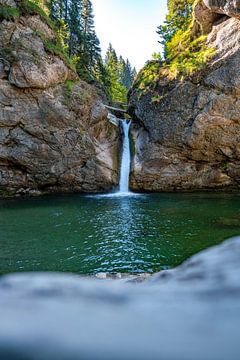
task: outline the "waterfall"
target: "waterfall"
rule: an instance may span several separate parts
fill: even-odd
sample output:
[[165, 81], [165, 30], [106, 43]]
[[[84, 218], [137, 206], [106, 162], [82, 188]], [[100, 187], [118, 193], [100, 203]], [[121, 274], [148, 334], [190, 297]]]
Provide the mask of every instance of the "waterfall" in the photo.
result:
[[128, 193], [129, 191], [129, 184], [130, 164], [131, 160], [130, 155], [130, 147], [129, 134], [129, 130], [131, 122], [129, 121], [124, 120], [120, 120], [121, 125], [123, 132], [123, 140], [122, 155], [121, 162], [120, 175], [119, 192], [122, 193]]

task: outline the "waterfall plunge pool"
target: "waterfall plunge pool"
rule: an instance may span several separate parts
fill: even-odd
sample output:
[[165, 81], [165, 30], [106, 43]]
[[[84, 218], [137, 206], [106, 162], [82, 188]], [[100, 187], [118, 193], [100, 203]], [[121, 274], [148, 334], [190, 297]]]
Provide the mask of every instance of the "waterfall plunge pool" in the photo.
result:
[[0, 200], [0, 274], [19, 271], [59, 271], [72, 272], [80, 274], [94, 274], [100, 272], [117, 273], [115, 272], [129, 273], [154, 272], [164, 269], [174, 267], [193, 254], [208, 247], [219, 243], [229, 237], [240, 234], [240, 194], [212, 193], [200, 193], [178, 194], [144, 194], [136, 196], [112, 196], [105, 197], [97, 196], [70, 195], [33, 198]]

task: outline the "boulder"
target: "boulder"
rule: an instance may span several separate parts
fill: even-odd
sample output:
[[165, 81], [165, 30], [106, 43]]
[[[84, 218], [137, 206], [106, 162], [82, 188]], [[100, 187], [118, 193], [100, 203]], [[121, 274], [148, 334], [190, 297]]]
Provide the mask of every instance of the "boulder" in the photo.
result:
[[221, 245], [204, 251], [194, 256], [177, 268], [158, 273], [140, 283], [133, 278], [121, 278], [117, 280], [106, 280], [82, 278], [76, 275], [53, 273], [23, 273], [6, 275], [0, 278], [0, 358], [8, 360], [70, 360], [113, 360], [147, 359], [156, 360], [162, 359], [209, 360], [238, 360], [240, 356], [239, 341], [240, 311], [240, 237], [226, 241]]

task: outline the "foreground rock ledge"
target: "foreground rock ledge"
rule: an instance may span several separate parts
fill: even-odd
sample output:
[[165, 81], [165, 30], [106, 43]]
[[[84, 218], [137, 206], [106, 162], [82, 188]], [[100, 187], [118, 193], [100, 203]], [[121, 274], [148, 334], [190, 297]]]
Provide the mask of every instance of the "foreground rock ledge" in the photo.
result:
[[240, 313], [240, 237], [228, 240], [221, 245], [204, 251], [194, 256], [176, 269], [159, 273], [142, 283], [135, 282], [106, 280], [91, 280], [68, 274], [40, 273], [32, 273], [8, 275], [0, 278], [0, 358], [6, 360], [29, 360], [110, 359], [143, 359], [186, 360], [199, 359], [224, 360], [228, 359], [235, 360], [240, 358], [239, 337]]

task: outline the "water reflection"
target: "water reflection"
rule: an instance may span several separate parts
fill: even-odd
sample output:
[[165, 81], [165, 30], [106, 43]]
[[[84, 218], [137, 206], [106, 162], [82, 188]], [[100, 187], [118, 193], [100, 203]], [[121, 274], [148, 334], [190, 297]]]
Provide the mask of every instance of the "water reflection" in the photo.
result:
[[95, 249], [95, 256], [90, 255], [85, 261], [88, 262], [98, 262], [101, 264], [95, 271], [117, 271], [121, 266], [121, 269], [127, 271], [134, 268], [136, 272], [138, 268], [137, 264], [144, 262], [144, 260], [139, 258], [140, 253], [143, 258], [147, 256], [148, 251], [146, 245], [141, 239], [141, 224], [140, 220], [142, 217], [141, 203], [137, 202], [130, 196], [126, 196], [124, 197], [109, 197], [107, 200], [99, 199], [100, 203], [102, 200], [102, 206], [99, 206], [100, 212], [93, 218], [94, 235], [89, 236], [100, 239], [101, 239], [98, 243], [97, 249]]
[[18, 200], [0, 200], [0, 272], [37, 270], [58, 271], [69, 271], [86, 274], [100, 272], [151, 272], [170, 267], [175, 266], [194, 253], [209, 246], [219, 243], [226, 238], [240, 233], [240, 199], [239, 195], [209, 194], [154, 194], [150, 195], [118, 196], [72, 196]]

